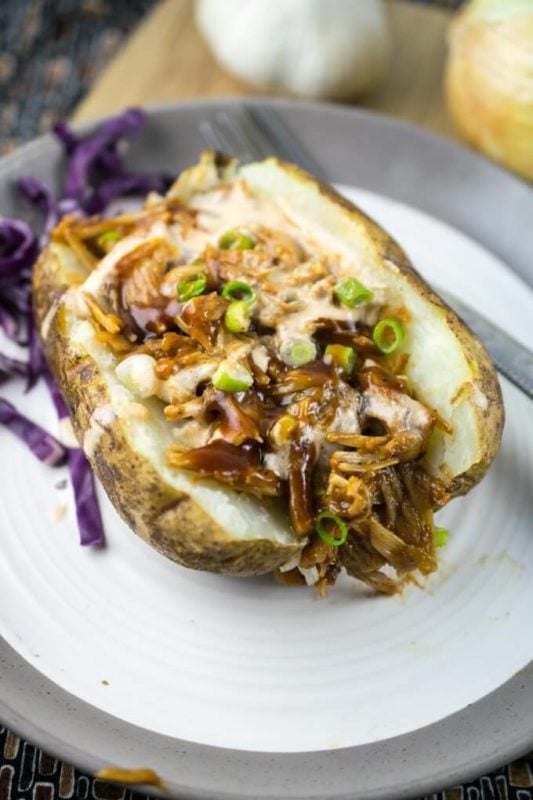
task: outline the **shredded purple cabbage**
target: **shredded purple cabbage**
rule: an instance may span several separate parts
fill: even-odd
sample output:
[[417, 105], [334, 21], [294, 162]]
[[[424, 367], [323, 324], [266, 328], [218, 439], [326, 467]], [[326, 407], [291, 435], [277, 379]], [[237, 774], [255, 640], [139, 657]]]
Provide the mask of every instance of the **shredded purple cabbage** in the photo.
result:
[[86, 209], [88, 213], [93, 214], [100, 213], [115, 199], [120, 196], [145, 195], [150, 191], [156, 191], [163, 194], [169, 187], [169, 178], [163, 174], [149, 174], [147, 175], [117, 175], [100, 183], [86, 203]]
[[[48, 186], [36, 176], [21, 177], [18, 183], [19, 191], [45, 216], [41, 245], [47, 244], [49, 231], [67, 214], [83, 215], [103, 212], [116, 197], [145, 194], [152, 190], [164, 193], [171, 183], [173, 177], [162, 173], [134, 174], [128, 171], [122, 157], [121, 148], [125, 140], [138, 134], [146, 123], [145, 115], [138, 109], [130, 109], [106, 121], [94, 132], [84, 137], [77, 136], [64, 121], [55, 125], [54, 132], [63, 145], [67, 159], [67, 173], [62, 192], [56, 198]], [[41, 377], [46, 381], [60, 421], [70, 415], [59, 389], [47, 368], [37, 332], [34, 327], [31, 309], [31, 276], [33, 265], [39, 253], [38, 239], [27, 224], [21, 220], [0, 219], [0, 325], [7, 337], [30, 349], [27, 363], [0, 354], [0, 383], [16, 375], [26, 377], [29, 391]], [[54, 465], [67, 459], [74, 491], [81, 545], [103, 544], [104, 539], [103, 525], [97, 500], [92, 470], [82, 450], [77, 448], [67, 450], [44, 430], [18, 412], [8, 401], [0, 399], [0, 423], [22, 439], [40, 460]]]
[[56, 132], [65, 144], [65, 148], [69, 157], [69, 164], [65, 184], [65, 196], [76, 199], [83, 204], [83, 200], [89, 195], [94, 184], [95, 172], [99, 170], [102, 166], [106, 172], [120, 173], [123, 169], [121, 158], [117, 157], [116, 149], [118, 142], [140, 132], [145, 122], [144, 114], [138, 109], [128, 109], [123, 113], [104, 122], [95, 133], [83, 139], [77, 139], [65, 123]]
[[16, 219], [0, 218], [0, 287], [18, 280], [21, 276], [30, 277], [31, 269], [39, 250], [36, 236], [25, 222]]
[[35, 385], [42, 375], [46, 362], [37, 331], [33, 323], [33, 319], [31, 318], [31, 323], [29, 333], [29, 359], [26, 391], [30, 391]]
[[70, 451], [68, 457], [68, 463], [75, 499], [76, 510], [81, 546], [100, 545], [104, 543], [104, 532], [102, 519], [97, 499], [93, 473], [82, 449], [77, 448]]
[[30, 176], [24, 176], [18, 180], [18, 187], [20, 191], [30, 202], [35, 207], [42, 211], [45, 216], [44, 229], [43, 233], [44, 237], [59, 223], [60, 216], [56, 200], [51, 190], [43, 181], [36, 177]]
[[83, 138], [77, 137], [63, 121], [55, 126], [54, 131], [63, 144], [69, 161], [63, 196], [72, 200], [87, 213], [92, 214], [101, 212], [117, 197], [123, 195], [144, 195], [151, 190], [162, 192], [168, 188], [172, 180], [171, 176], [160, 173], [137, 175], [128, 172], [118, 149], [124, 140], [139, 134], [146, 122], [145, 114], [139, 109], [132, 108], [104, 122], [95, 133]]
[[67, 453], [66, 449], [52, 436], [37, 424], [23, 415], [8, 401], [0, 398], [0, 424], [4, 426], [24, 442], [31, 451], [40, 461], [51, 466], [56, 466], [64, 463]]
[[29, 371], [29, 364], [14, 358], [12, 358], [0, 353], [0, 383], [1, 383], [7, 380], [11, 377], [16, 376], [28, 377]]
[[65, 149], [67, 157], [72, 154], [78, 143], [78, 137], [74, 135], [67, 125], [65, 121], [59, 121], [54, 124], [53, 129], [56, 136], [62, 143]]
[[[84, 546], [104, 544], [104, 531], [91, 467], [81, 447], [68, 450], [67, 460], [71, 481], [73, 487], [80, 540], [80, 544]], [[71, 417], [68, 408], [58, 386], [46, 365], [45, 366], [42, 375], [46, 383], [60, 421]]]
[[0, 218], [0, 326], [8, 338], [22, 345], [27, 345], [29, 341], [31, 302], [31, 271], [39, 250], [37, 238], [26, 223], [20, 220], [4, 218]]
[[29, 335], [27, 327], [27, 318], [22, 318], [16, 314], [16, 311], [8, 307], [7, 303], [3, 306], [0, 300], [0, 327], [9, 339], [16, 342], [21, 345], [27, 345], [29, 340]]
[[57, 413], [58, 419], [61, 420], [70, 416], [68, 408], [59, 388], [52, 375], [47, 365], [46, 364], [42, 372], [42, 377], [46, 384]]

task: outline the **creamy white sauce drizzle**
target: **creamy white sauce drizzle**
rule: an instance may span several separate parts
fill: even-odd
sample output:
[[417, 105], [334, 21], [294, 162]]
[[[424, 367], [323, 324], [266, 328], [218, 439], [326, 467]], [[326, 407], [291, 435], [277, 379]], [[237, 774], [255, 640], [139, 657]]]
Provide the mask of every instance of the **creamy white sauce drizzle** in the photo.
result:
[[284, 564], [279, 568], [280, 572], [287, 572], [297, 568], [301, 557], [301, 553], [299, 552], [292, 557]]
[[471, 397], [473, 402], [479, 409], [483, 411], [487, 410], [489, 403], [487, 396], [483, 393], [477, 384], [473, 383], [471, 385]]
[[289, 444], [285, 444], [273, 452], [269, 452], [264, 455], [264, 463], [265, 467], [273, 472], [284, 481], [288, 478], [290, 465], [290, 448]]
[[365, 416], [382, 421], [391, 432], [415, 430], [422, 430], [431, 424], [431, 413], [420, 403], [407, 395], [397, 391], [369, 388], [362, 393], [363, 403], [363, 412]]
[[298, 567], [299, 572], [303, 575], [308, 586], [312, 586], [316, 584], [319, 579], [319, 575], [318, 568], [315, 566], [308, 568]]
[[175, 242], [171, 228], [158, 219], [146, 233], [130, 235], [117, 242], [106, 256], [100, 262], [97, 268], [92, 271], [86, 280], [77, 290], [77, 294], [86, 293], [98, 297], [101, 291], [105, 288], [106, 284], [116, 276], [118, 263], [127, 255], [146, 242], [160, 239]]
[[[293, 224], [289, 216], [284, 213], [274, 199], [262, 195], [252, 194], [241, 179], [228, 187], [218, 188], [209, 192], [197, 195], [192, 198], [189, 205], [193, 208], [199, 210], [197, 221], [199, 227], [204, 234], [209, 234], [217, 240], [220, 235], [234, 228], [242, 229], [249, 225], [258, 225], [294, 235], [298, 233], [298, 227]], [[184, 241], [190, 242], [195, 233], [191, 231]]]
[[40, 332], [41, 337], [45, 342], [48, 337], [50, 332], [51, 325], [54, 317], [59, 307], [60, 299], [56, 299], [52, 303], [45, 316], [41, 325]]
[[68, 448], [79, 448], [79, 443], [74, 431], [71, 420], [68, 416], [59, 421], [59, 439], [64, 446]]

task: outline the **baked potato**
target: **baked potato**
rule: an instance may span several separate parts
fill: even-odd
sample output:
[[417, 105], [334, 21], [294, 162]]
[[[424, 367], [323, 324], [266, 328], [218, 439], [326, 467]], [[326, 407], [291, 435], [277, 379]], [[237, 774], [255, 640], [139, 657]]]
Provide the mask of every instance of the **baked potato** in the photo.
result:
[[132, 530], [170, 559], [191, 568], [244, 576], [275, 571], [282, 583], [316, 583], [322, 592], [342, 569], [382, 592], [396, 592], [411, 572], [431, 573], [436, 567], [433, 511], [479, 482], [497, 454], [503, 425], [503, 405], [495, 369], [480, 342], [418, 275], [399, 246], [379, 226], [349, 202], [296, 167], [274, 158], [243, 166], [219, 154], [205, 152], [199, 163], [181, 174], [166, 196], [150, 195], [143, 210], [110, 218], [63, 218], [33, 269], [34, 314], [46, 357], [69, 406], [76, 435], [113, 504]]

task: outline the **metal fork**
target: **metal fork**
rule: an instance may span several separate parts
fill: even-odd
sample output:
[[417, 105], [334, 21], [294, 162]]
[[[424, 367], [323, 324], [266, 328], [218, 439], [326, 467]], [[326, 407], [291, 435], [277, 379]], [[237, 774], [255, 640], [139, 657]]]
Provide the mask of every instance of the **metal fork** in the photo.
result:
[[[239, 158], [241, 162], [260, 160], [276, 154], [289, 162], [295, 163], [324, 182], [329, 183], [329, 179], [322, 167], [286, 125], [275, 111], [257, 106], [241, 105], [211, 114], [200, 123], [200, 133], [208, 147]], [[435, 290], [445, 297], [446, 301], [465, 321], [484, 344], [491, 356], [497, 369], [533, 400], [533, 353], [465, 303], [447, 292]]]
[[200, 132], [207, 146], [238, 158], [242, 162], [261, 160], [273, 155], [277, 155], [289, 162], [296, 164], [312, 174], [323, 182], [329, 182], [329, 178], [322, 167], [284, 123], [275, 111], [257, 106], [246, 106], [242, 105], [216, 112], [204, 119], [199, 126]]

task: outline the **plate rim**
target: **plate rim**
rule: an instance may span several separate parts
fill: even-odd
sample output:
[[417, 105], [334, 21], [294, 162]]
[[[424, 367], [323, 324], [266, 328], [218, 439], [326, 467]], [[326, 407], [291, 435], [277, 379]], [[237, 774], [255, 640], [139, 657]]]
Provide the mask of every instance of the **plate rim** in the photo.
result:
[[[90, 738], [101, 744], [104, 732], [112, 745], [118, 734], [125, 744], [121, 755], [123, 763], [138, 767], [150, 750], [150, 766], [157, 764], [163, 777], [169, 774], [164, 764], [174, 763], [179, 752], [181, 775], [196, 769], [196, 779], [182, 784], [172, 778], [168, 783], [178, 796], [209, 800], [250, 799], [250, 788], [261, 775], [265, 783], [253, 796], [265, 800], [285, 798], [321, 798], [329, 800], [390, 800], [391, 796], [408, 798], [459, 782], [496, 767], [526, 752], [533, 742], [530, 720], [533, 716], [533, 662], [489, 695], [444, 719], [418, 730], [382, 741], [337, 750], [302, 753], [262, 753], [233, 750], [183, 741], [151, 732], [110, 715], [73, 696], [41, 674], [0, 638], [0, 721], [57, 757], [93, 774], [107, 759], [88, 748]], [[416, 137], [421, 146], [430, 150], [438, 146], [474, 171], [482, 169], [492, 180], [528, 190], [528, 186], [498, 166], [448, 140], [409, 124], [372, 111], [332, 104], [269, 98], [246, 99], [246, 102], [307, 113], [349, 118], [345, 124], [356, 125], [358, 120], [397, 132], [400, 139]], [[213, 98], [144, 106], [149, 118], [169, 117], [182, 111], [220, 108], [241, 103], [241, 98]], [[44, 134], [0, 160], [0, 176], [25, 161], [30, 152], [53, 144], [52, 134]], [[485, 242], [451, 217], [392, 192], [386, 195], [440, 218], [485, 246]], [[227, 788], [206, 787], [203, 766], [209, 758], [211, 783], [216, 775]], [[81, 132], [92, 129], [100, 120], [93, 120], [74, 126]], [[505, 256], [505, 241], [495, 251], [507, 264], [516, 260]], [[24, 695], [33, 697], [32, 718], [25, 711]], [[447, 750], [436, 766], [435, 755], [445, 742]], [[518, 274], [530, 284], [533, 277], [519, 269]], [[41, 724], [36, 721], [35, 708], [39, 708]], [[78, 730], [75, 724], [83, 719], [83, 726]]]
[[[90, 774], [109, 764], [131, 767], [151, 767], [162, 777], [172, 796], [185, 800], [281, 800], [403, 800], [424, 796], [475, 778], [525, 754], [531, 747], [531, 719], [533, 715], [533, 661], [496, 690], [452, 715], [409, 733], [368, 744], [334, 750], [297, 753], [250, 752], [193, 743], [150, 731], [122, 720], [70, 694], [30, 665], [0, 638], [0, 666], [12, 669], [0, 682], [16, 694], [16, 681], [22, 670], [29, 679], [25, 699], [29, 706], [39, 702], [50, 719], [58, 720], [58, 705], [63, 712], [59, 728], [63, 736], [37, 725], [0, 698], [2, 721], [9, 729], [58, 758]], [[99, 753], [87, 751], [87, 739], [83, 750], [71, 743], [82, 735], [89, 736], [92, 743], [101, 741], [104, 734], [118, 742], [122, 758], [105, 760]], [[498, 719], [498, 741], [485, 748], [487, 719]], [[450, 750], [445, 752], [441, 764], [434, 756], [449, 746], [455, 746], [462, 755], [461, 762], [451, 766]], [[165, 767], [178, 761], [181, 780], [168, 779]], [[529, 731], [529, 740], [521, 736], [510, 737], [520, 719]], [[331, 779], [340, 774], [345, 785], [340, 791], [331, 791]], [[210, 784], [226, 781], [226, 788], [205, 787], [207, 762]], [[169, 792], [151, 788], [149, 793], [168, 798]], [[136, 753], [137, 737], [142, 739], [142, 757]], [[250, 793], [260, 775], [266, 783]], [[197, 780], [183, 780], [190, 767]], [[512, 724], [507, 728], [501, 724], [503, 713]], [[376, 781], [376, 776], [387, 774], [386, 781]], [[134, 786], [132, 791], [145, 791], [144, 787]], [[419, 768], [413, 775], [413, 763]]]

